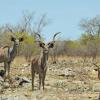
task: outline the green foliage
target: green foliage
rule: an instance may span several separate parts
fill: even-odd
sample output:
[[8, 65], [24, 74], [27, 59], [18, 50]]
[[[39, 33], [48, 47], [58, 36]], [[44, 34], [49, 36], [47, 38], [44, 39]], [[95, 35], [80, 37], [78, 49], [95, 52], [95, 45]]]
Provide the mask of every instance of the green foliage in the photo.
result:
[[85, 45], [86, 45], [89, 40], [88, 35], [84, 33], [85, 34], [82, 34], [80, 38], [80, 42]]
[[79, 48], [80, 45], [78, 41], [73, 41], [69, 40], [71, 41], [67, 41], [67, 44], [68, 48], [72, 49]]
[[89, 42], [97, 43], [100, 42], [100, 36], [97, 35], [99, 34], [90, 35], [92, 34], [90, 34], [85, 33], [81, 35], [80, 39], [80, 43], [84, 45], [87, 45], [88, 41]]

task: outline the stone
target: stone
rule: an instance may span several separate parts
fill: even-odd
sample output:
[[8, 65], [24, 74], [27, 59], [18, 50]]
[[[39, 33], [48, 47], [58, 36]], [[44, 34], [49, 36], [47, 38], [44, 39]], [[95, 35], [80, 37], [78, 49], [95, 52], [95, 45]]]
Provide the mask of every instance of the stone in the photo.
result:
[[15, 78], [16, 82], [17, 80], [20, 86], [21, 86], [25, 83], [30, 83], [31, 82], [28, 78], [24, 77], [22, 77], [16, 76]]
[[41, 99], [44, 100], [60, 100], [59, 97], [58, 97], [54, 95], [50, 96], [45, 96]]
[[7, 96], [2, 96], [0, 100], [29, 100], [23, 95], [9, 95]]
[[4, 82], [3, 84], [3, 88], [6, 89], [10, 87], [10, 84], [8, 82]]
[[93, 91], [96, 92], [100, 92], [100, 83], [95, 83], [93, 86]]
[[4, 70], [0, 70], [0, 76], [3, 77], [5, 73], [5, 71]]
[[30, 83], [30, 80], [28, 78], [24, 77], [22, 77], [20, 83], [19, 81], [19, 85], [23, 85], [25, 83]]
[[72, 72], [74, 71], [70, 68], [65, 68], [67, 69], [60, 69], [58, 72], [59, 77], [60, 76], [73, 77], [75, 76], [75, 72]]

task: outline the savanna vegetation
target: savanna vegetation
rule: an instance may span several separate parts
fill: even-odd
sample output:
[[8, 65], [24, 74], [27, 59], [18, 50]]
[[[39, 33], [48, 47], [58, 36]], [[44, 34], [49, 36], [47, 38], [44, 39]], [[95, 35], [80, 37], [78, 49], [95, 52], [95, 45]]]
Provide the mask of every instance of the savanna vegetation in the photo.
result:
[[[31, 79], [32, 81], [31, 72], [31, 66], [30, 62], [32, 57], [36, 55], [40, 54], [40, 49], [37, 42], [38, 38], [35, 33], [41, 34], [41, 36], [45, 35], [43, 33], [43, 31], [50, 22], [45, 14], [36, 18], [34, 13], [23, 13], [22, 19], [21, 17], [20, 23], [13, 25], [10, 23], [5, 24], [0, 26], [0, 47], [8, 45], [8, 46], [12, 46], [12, 42], [10, 40], [10, 36], [13, 35], [17, 37], [23, 36], [24, 40], [20, 45], [18, 49], [17, 58], [16, 56], [16, 61], [13, 65], [12, 63], [10, 74], [11, 73], [12, 82], [10, 85], [8, 82], [4, 82], [2, 77], [0, 75], [0, 100], [5, 100], [3, 99], [12, 100], [43, 100], [99, 100], [100, 96], [100, 79], [100, 70], [99, 59], [97, 63], [97, 58], [99, 58], [100, 54], [100, 16], [96, 16], [92, 18], [88, 19], [82, 19], [79, 24], [79, 26], [82, 31], [81, 37], [76, 40], [68, 40], [56, 39], [56, 41], [53, 49], [50, 50], [50, 57], [49, 61], [47, 65], [48, 69], [45, 82], [46, 82], [44, 91], [38, 91], [38, 78], [36, 74], [35, 87], [35, 88], [34, 92], [30, 91], [31, 89]], [[46, 41], [44, 37], [42, 37], [42, 41]], [[2, 69], [0, 73], [1, 75], [2, 73]], [[65, 33], [60, 33], [63, 34]], [[25, 58], [24, 60], [22, 59]]]
[[[81, 57], [88, 57], [93, 59], [93, 60], [98, 56], [100, 56], [100, 16], [96, 16], [96, 17], [89, 19], [82, 19], [79, 24], [80, 29], [81, 27], [82, 33], [82, 34], [79, 39], [75, 40], [58, 40], [57, 39], [56, 44], [53, 50], [51, 50], [50, 54], [53, 60], [58, 60], [56, 59], [60, 56], [71, 56], [76, 57], [74, 56]], [[19, 23], [15, 25], [13, 25], [9, 23], [0, 26], [0, 46], [11, 45], [10, 39], [10, 34], [17, 35], [15, 36], [20, 37], [22, 34], [24, 37], [24, 41], [20, 46], [18, 51], [18, 56], [23, 56], [27, 59], [25, 60], [30, 60], [31, 57], [38, 54], [39, 53], [39, 49], [36, 44], [35, 39], [36, 39], [35, 34], [37, 32], [43, 36], [42, 31], [44, 30], [49, 23], [49, 19], [48, 21], [47, 18], [45, 14], [41, 16], [37, 19], [35, 19], [35, 15], [34, 13], [28, 14], [30, 13], [23, 13], [23, 15]], [[10, 28], [13, 32], [14, 33], [10, 33], [9, 30]], [[43, 40], [45, 40], [44, 37], [43, 38]], [[23, 32], [20, 31], [24, 30], [23, 31]]]

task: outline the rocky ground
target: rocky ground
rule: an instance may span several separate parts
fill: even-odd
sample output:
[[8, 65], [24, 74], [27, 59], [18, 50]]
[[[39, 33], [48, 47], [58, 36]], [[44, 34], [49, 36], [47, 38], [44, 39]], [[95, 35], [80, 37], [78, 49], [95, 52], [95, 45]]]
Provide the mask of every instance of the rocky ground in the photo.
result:
[[98, 80], [97, 75], [97, 71], [93, 70], [95, 69], [95, 66], [91, 63], [93, 62], [85, 62], [84, 65], [82, 60], [75, 59], [71, 60], [66, 60], [59, 61], [55, 64], [49, 63], [48, 65], [48, 69], [46, 78], [45, 83], [45, 90], [38, 90], [38, 75], [36, 75], [35, 82], [35, 90], [33, 91], [31, 91], [31, 75], [30, 70], [31, 68], [29, 64], [12, 65], [11, 68], [11, 82], [7, 81], [5, 83], [2, 77], [3, 73], [2, 68], [1, 67], [0, 76], [0, 100], [99, 100], [100, 86], [100, 80]]

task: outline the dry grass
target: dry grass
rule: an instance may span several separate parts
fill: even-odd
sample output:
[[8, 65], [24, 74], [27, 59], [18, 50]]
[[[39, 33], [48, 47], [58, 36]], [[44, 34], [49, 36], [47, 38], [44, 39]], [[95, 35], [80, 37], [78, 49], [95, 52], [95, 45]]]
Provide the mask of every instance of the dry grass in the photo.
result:
[[[82, 57], [78, 57], [77, 55], [77, 57], [65, 56], [57, 56], [56, 59], [58, 61], [71, 61], [75, 60], [73, 61], [77, 60], [75, 61], [83, 60], [83, 58]], [[51, 62], [52, 61], [52, 57], [49, 56], [49, 61]]]
[[[92, 90], [93, 86], [98, 82], [97, 78], [89, 78], [85, 72], [84, 73], [80, 72], [79, 75], [75, 76], [74, 78], [72, 77], [65, 77], [57, 75], [56, 72], [52, 71], [53, 70], [48, 70], [47, 72], [45, 88], [45, 91], [39, 91], [38, 88], [38, 77], [36, 74], [35, 83], [35, 90], [33, 93], [31, 90], [31, 84], [28, 86], [24, 88], [24, 87], [19, 88], [15, 89], [14, 88], [14, 93], [10, 92], [5, 92], [5, 94], [9, 95], [18, 94], [25, 95], [28, 99], [29, 100], [33, 100], [31, 99], [36, 98], [36, 100], [96, 100], [98, 97], [99, 93]], [[58, 68], [60, 68], [61, 68], [63, 63], [62, 64], [63, 60], [67, 65], [64, 65], [64, 68], [69, 68], [69, 67], [73, 69], [74, 70], [75, 68], [78, 74], [78, 70], [80, 71], [83, 67], [83, 66], [81, 62], [82, 61], [84, 60], [80, 57], [72, 57], [64, 56], [60, 56], [58, 57], [58, 61], [57, 63], [61, 62], [61, 65], [58, 64], [50, 64], [49, 68], [53, 69], [53, 68], [57, 70], [58, 73]], [[18, 75], [22, 77], [23, 76], [28, 77], [26, 78], [31, 79], [31, 70], [30, 66], [23, 66], [23, 64], [27, 64], [28, 63], [25, 59], [24, 57], [16, 57], [16, 58], [13, 63], [11, 67], [11, 76], [14, 76]], [[89, 67], [91, 70], [91, 63], [87, 62], [86, 62], [84, 66], [84, 68], [85, 68]], [[52, 60], [51, 56], [50, 58], [49, 56], [49, 62], [53, 61]], [[76, 62], [71, 64], [69, 62]], [[100, 58], [97, 58], [98, 62]], [[59, 65], [59, 67], [57, 66]], [[81, 79], [80, 77], [81, 75]]]
[[17, 56], [19, 57], [16, 57], [12, 63], [13, 64], [19, 66], [17, 65], [23, 64], [28, 62], [26, 61], [25, 57], [21, 56]]

